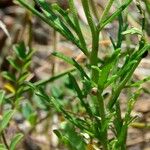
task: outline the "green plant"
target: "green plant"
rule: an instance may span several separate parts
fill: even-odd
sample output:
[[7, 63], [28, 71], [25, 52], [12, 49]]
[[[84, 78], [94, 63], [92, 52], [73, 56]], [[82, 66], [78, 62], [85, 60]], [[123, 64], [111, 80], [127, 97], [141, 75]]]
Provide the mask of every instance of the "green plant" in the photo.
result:
[[[6, 150], [10, 149], [11, 150], [15, 150], [17, 144], [19, 143], [23, 136], [24, 135], [20, 133], [16, 133], [9, 144], [8, 143], [5, 136], [5, 130], [6, 130], [9, 123], [11, 119], [15, 112], [14, 110], [5, 110], [4, 113], [1, 109], [0, 122], [0, 129], [1, 141], [2, 141], [0, 145], [0, 149], [2, 150]], [[5, 100], [5, 93], [4, 91], [0, 91], [0, 103], [1, 107]]]
[[[49, 101], [43, 101], [43, 103], [38, 101], [39, 100], [36, 101], [37, 105], [37, 108], [33, 106], [32, 105], [29, 97], [29, 99], [24, 95], [28, 90], [28, 94], [32, 97], [32, 92], [30, 88], [26, 85], [27, 79], [30, 75], [30, 69], [31, 59], [34, 53], [34, 51], [28, 47], [27, 46], [26, 47], [24, 42], [20, 42], [20, 43], [13, 45], [13, 51], [12, 55], [7, 57], [7, 59], [10, 64], [11, 69], [12, 70], [0, 72], [4, 79], [5, 78], [7, 82], [4, 86], [6, 90], [12, 93], [7, 95], [6, 95], [4, 91], [0, 91], [0, 122], [0, 127], [1, 143], [5, 143], [0, 145], [0, 149], [4, 150], [5, 149], [15, 150], [17, 145], [23, 137], [25, 133], [21, 130], [19, 131], [22, 133], [16, 133], [9, 143], [5, 135], [5, 132], [11, 121], [11, 120], [15, 120], [16, 113], [17, 114], [21, 114], [25, 120], [27, 120], [31, 125], [31, 131], [35, 128], [38, 123], [40, 119], [37, 116], [38, 111], [36, 110], [39, 108], [43, 110], [48, 109], [49, 111], [49, 105], [50, 107]], [[48, 83], [52, 82], [64, 76], [70, 72], [72, 72], [76, 70], [74, 69], [70, 69], [66, 71], [55, 76], [48, 78], [50, 79], [39, 81], [34, 83], [34, 86], [39, 87], [47, 84]], [[5, 104], [9, 105], [9, 109], [5, 109]]]
[[[92, 47], [91, 49], [87, 46], [86, 39], [83, 35], [75, 5], [73, 0], [69, 0], [69, 10], [64, 10], [56, 4], [50, 5], [43, 0], [37, 0], [33, 1], [40, 7], [41, 12], [37, 11], [34, 7], [23, 0], [16, 0], [21, 4], [57, 31], [74, 44], [84, 53], [87, 58], [88, 63], [87, 67], [80, 64], [72, 58], [70, 58], [59, 52], [54, 52], [53, 55], [72, 65], [76, 70], [74, 73], [68, 72], [69, 80], [72, 84], [74, 93], [76, 92], [78, 102], [80, 106], [77, 110], [72, 109], [68, 110], [57, 97], [48, 95], [41, 85], [44, 85], [48, 82], [41, 81], [43, 84], [36, 86], [37, 83], [28, 83], [24, 85], [23, 89], [15, 94], [15, 101], [17, 102], [15, 107], [18, 106], [18, 100], [23, 92], [27, 90], [32, 89], [36, 95], [40, 97], [49, 106], [54, 105], [58, 111], [62, 113], [65, 117], [72, 125], [66, 125], [63, 129], [62, 133], [56, 129], [55, 132], [61, 141], [65, 142], [72, 149], [88, 149], [96, 147], [99, 149], [101, 148], [105, 150], [113, 149], [120, 150], [126, 150], [126, 145], [127, 131], [129, 126], [135, 119], [131, 116], [131, 112], [136, 101], [142, 90], [142, 83], [146, 81], [134, 83], [131, 82], [133, 73], [138, 66], [144, 54], [149, 50], [150, 46], [146, 41], [144, 35], [145, 20], [144, 13], [138, 0], [136, 4], [139, 11], [142, 17], [141, 29], [127, 27], [129, 25], [124, 21], [123, 12], [130, 4], [133, 0], [127, 0], [111, 15], [109, 15], [109, 11], [115, 0], [109, 0], [99, 21], [96, 23], [91, 12], [90, 5], [88, 0], [81, 0], [92, 38]], [[111, 38], [113, 47], [109, 56], [104, 59], [99, 56], [100, 47], [99, 46], [99, 35], [106, 25], [116, 19], [117, 17], [119, 24], [117, 41], [115, 41]], [[125, 38], [127, 34], [131, 35], [134, 34], [139, 36], [139, 42], [134, 50], [129, 49], [124, 52], [122, 50], [122, 43], [125, 42]], [[134, 91], [127, 100], [127, 109], [124, 118], [121, 114], [120, 101], [120, 95], [125, 88], [132, 90]], [[81, 141], [81, 147], [77, 147], [75, 140]], [[108, 131], [112, 131], [113, 135], [112, 139], [109, 138]], [[107, 89], [110, 89], [109, 97], [106, 100]], [[86, 133], [88, 135], [87, 142], [85, 137]], [[68, 128], [70, 132], [63, 132]], [[14, 63], [11, 64], [17, 69]], [[20, 88], [21, 85], [16, 86]], [[79, 113], [85, 114], [83, 116]], [[8, 72], [5, 76], [8, 76]]]

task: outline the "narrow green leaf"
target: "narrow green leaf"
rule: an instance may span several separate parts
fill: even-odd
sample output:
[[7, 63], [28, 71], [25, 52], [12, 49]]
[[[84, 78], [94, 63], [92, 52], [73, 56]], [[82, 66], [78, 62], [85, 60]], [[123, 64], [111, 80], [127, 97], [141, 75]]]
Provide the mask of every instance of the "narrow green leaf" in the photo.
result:
[[122, 13], [125, 8], [127, 8], [127, 6], [134, 0], [127, 0], [122, 4], [123, 5], [119, 7], [112, 15], [105, 19], [101, 24], [101, 22], [98, 24], [98, 28], [100, 32], [107, 24], [111, 22], [118, 16]]
[[11, 141], [10, 146], [10, 150], [15, 150], [16, 148], [16, 146], [20, 141], [23, 137], [23, 134], [19, 134], [21, 133], [17, 134], [16, 134]]
[[69, 73], [74, 72], [77, 70], [74, 68], [72, 69], [70, 69], [65, 71], [61, 73], [56, 75], [57, 76], [50, 77], [50, 78], [46, 80], [42, 80], [35, 83], [33, 84], [36, 86], [41, 86], [51, 82], [55, 82], [53, 81], [57, 80], [62, 77], [68, 74]]
[[110, 36], [110, 40], [112, 44], [114, 49], [118, 48], [117, 47], [117, 46], [113, 38]]
[[122, 31], [122, 35], [131, 34], [137, 34], [143, 36], [142, 30], [139, 29], [135, 27], [132, 28], [127, 30], [123, 32]]
[[19, 58], [22, 60], [25, 60], [26, 58], [26, 47], [24, 43], [25, 42], [19, 42], [21, 43], [17, 44], [13, 47], [13, 51], [14, 50], [18, 57]]
[[74, 118], [68, 113], [64, 110], [62, 105], [59, 100], [56, 99], [52, 97], [51, 100], [51, 101], [55, 107], [56, 107], [57, 111], [62, 112], [67, 119], [74, 124], [77, 125], [77, 122], [75, 120], [75, 118]]
[[87, 75], [80, 64], [76, 62], [73, 58], [70, 58], [66, 56], [62, 53], [60, 52], [56, 52], [56, 50], [53, 54], [52, 52], [53, 55], [63, 60], [69, 64], [70, 64], [77, 68], [81, 74], [82, 76], [83, 77], [87, 77], [85, 78], [89, 79], [88, 75]]
[[62, 53], [57, 51], [56, 51], [51, 54], [63, 60], [69, 64], [74, 65], [74, 63], [73, 59], [68, 57]]
[[19, 83], [23, 83], [27, 78], [30, 74], [31, 73], [26, 72], [20, 76], [17, 82]]
[[64, 134], [66, 138], [69, 139], [69, 144], [72, 150], [86, 150], [85, 144], [86, 145], [82, 137], [80, 136], [79, 135], [75, 130], [75, 128], [72, 124], [66, 123], [65, 125], [64, 123], [62, 134], [63, 132], [63, 136]]
[[52, 20], [57, 27], [62, 29], [63, 31], [63, 28], [61, 22], [61, 21], [57, 15], [53, 12], [52, 7], [51, 9], [49, 4], [48, 6], [48, 3], [44, 0], [39, 0], [37, 3], [40, 5], [43, 10], [43, 11], [47, 17], [48, 16], [51, 20], [51, 22]]
[[87, 55], [88, 55], [88, 51], [86, 45], [85, 39], [82, 33], [81, 27], [80, 26], [79, 19], [76, 8], [74, 4], [74, 1], [73, 0], [69, 0], [70, 10], [73, 16], [74, 23], [76, 28], [77, 32], [76, 32], [84, 49], [84, 53]]
[[82, 131], [86, 132], [90, 135], [93, 136], [93, 134], [90, 130], [89, 125], [85, 120], [78, 118], [76, 117], [78, 116], [72, 116], [73, 114], [72, 115], [68, 112], [67, 112], [59, 101], [59, 100], [56, 99], [52, 97], [51, 100], [51, 101], [55, 107], [56, 107], [58, 111], [62, 112], [67, 120], [75, 126], [82, 130]]
[[7, 57], [8, 62], [10, 63], [12, 67], [16, 69], [18, 71], [20, 71], [20, 65], [16, 63], [16, 61], [13, 57], [9, 56], [10, 57]]
[[92, 37], [93, 41], [97, 39], [94, 39], [98, 37], [95, 36], [97, 31], [96, 32], [97, 28], [96, 30], [96, 25], [93, 18], [92, 14], [90, 10], [89, 1], [87, 0], [81, 0], [85, 15], [87, 19], [87, 21], [89, 25], [92, 35]]
[[62, 17], [62, 19], [65, 19], [66, 23], [69, 24], [72, 29], [77, 32], [76, 28], [74, 24], [70, 18], [68, 12], [69, 11], [66, 11], [59, 6], [59, 5], [55, 3], [51, 5], [51, 6], [53, 10], [58, 12]]
[[0, 90], [0, 107], [2, 104], [4, 99], [5, 93], [4, 91]]
[[63, 141], [63, 136], [60, 131], [55, 129], [55, 130], [52, 131], [57, 135], [57, 136], [59, 139]]
[[[150, 51], [150, 44], [146, 44], [142, 47], [144, 48], [141, 48], [141, 49], [137, 51], [136, 58], [136, 59], [141, 58], [142, 58], [143, 54], [147, 51]], [[133, 56], [134, 58], [134, 55]]]
[[83, 79], [84, 77], [88, 80], [90, 80], [89, 76], [88, 76], [82, 67], [76, 60], [72, 59], [74, 63], [74, 67], [76, 67], [79, 71]]
[[57, 111], [61, 112], [62, 110], [62, 106], [59, 101], [52, 97], [51, 100], [54, 106], [56, 107]]
[[27, 60], [26, 60], [24, 65], [23, 68], [24, 71], [28, 70], [29, 67], [32, 61], [33, 60], [29, 59]]
[[[52, 131], [56, 134], [59, 139], [60, 140], [68, 146], [72, 144], [72, 143], [68, 137], [64, 134], [63, 134], [59, 131], [57, 130]], [[78, 150], [78, 149], [71, 147], [72, 150]]]
[[65, 33], [67, 37], [72, 41], [76, 42], [77, 40], [70, 30], [64, 23], [63, 21], [62, 23], [62, 21], [53, 11], [51, 7], [49, 7], [48, 3], [44, 0], [40, 0], [38, 1], [40, 5], [44, 11], [43, 11], [48, 18], [56, 25], [54, 26], [58, 26], [56, 27], [60, 29], [64, 32], [64, 35]]
[[[46, 23], [57, 31], [65, 37], [65, 38], [73, 43], [80, 49], [84, 52], [84, 48], [82, 47], [80, 42], [72, 33], [67, 27], [67, 25], [66, 27], [62, 21], [61, 22], [61, 27], [62, 25], [61, 29], [59, 25], [58, 27], [57, 21], [58, 23], [58, 19], [56, 21], [55, 18], [51, 18], [49, 15], [51, 14], [49, 14], [45, 11], [43, 11], [43, 13], [38, 12], [38, 11], [31, 6], [30, 6], [26, 0], [17, 0], [20, 4], [29, 10], [34, 14], [40, 18]], [[58, 16], [56, 17], [58, 18]], [[60, 22], [60, 19], [59, 20]]]
[[10, 73], [6, 71], [3, 71], [2, 74], [3, 77], [8, 80], [14, 82], [16, 82], [16, 79], [15, 75]]
[[5, 129], [8, 124], [10, 121], [10, 120], [12, 117], [14, 113], [14, 110], [7, 110], [4, 114], [1, 122], [0, 123], [0, 132], [4, 129]]
[[146, 82], [150, 81], [150, 76], [145, 77], [144, 79], [137, 81], [134, 83], [128, 85], [125, 87], [138, 87]]
[[71, 81], [74, 87], [74, 88], [76, 91], [79, 98], [80, 99], [82, 100], [83, 99], [83, 95], [81, 90], [80, 87], [79, 87], [77, 82], [75, 78], [72, 74], [69, 74], [70, 81]]
[[109, 73], [113, 66], [113, 64], [118, 56], [119, 56], [121, 50], [119, 49], [115, 51], [114, 52], [110, 58], [108, 58], [108, 59], [104, 65], [100, 68], [101, 72], [100, 70], [100, 75], [98, 83], [99, 88], [100, 88], [102, 91], [108, 79]]
[[125, 24], [123, 18], [122, 13], [118, 16], [119, 26], [118, 30], [118, 34], [117, 38], [118, 36], [117, 40], [116, 49], [119, 48], [121, 48], [123, 42], [124, 36], [123, 34], [122, 36], [122, 32], [126, 31], [128, 27], [128, 25], [126, 22]]

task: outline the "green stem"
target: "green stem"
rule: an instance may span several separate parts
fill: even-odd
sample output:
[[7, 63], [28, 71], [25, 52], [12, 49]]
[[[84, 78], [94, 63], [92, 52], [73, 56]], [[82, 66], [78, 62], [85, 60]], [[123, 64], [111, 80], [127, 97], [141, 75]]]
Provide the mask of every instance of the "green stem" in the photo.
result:
[[99, 33], [97, 30], [97, 34], [96, 32], [95, 36], [92, 40], [92, 49], [90, 57], [90, 63], [91, 65], [95, 65], [96, 66], [98, 62], [97, 56], [98, 58], [97, 54], [98, 55], [99, 41]]
[[92, 36], [92, 38], [94, 38], [96, 33], [96, 26], [93, 19], [91, 14], [90, 11], [89, 4], [88, 0], [82, 0], [82, 3], [85, 14], [89, 25], [91, 30]]
[[[90, 57], [90, 62], [91, 66], [97, 66], [98, 62], [98, 55], [99, 41], [99, 32], [97, 32], [97, 37], [96, 35], [94, 39], [93, 37], [92, 44], [93, 42], [92, 47], [92, 49]], [[94, 69], [93, 68], [91, 77], [93, 81], [97, 83], [98, 79], [98, 75], [99, 76], [97, 71]]]
[[116, 129], [117, 135], [118, 137], [121, 130], [123, 123], [121, 115], [120, 103], [118, 100], [115, 105], [116, 109], [115, 107], [116, 111], [116, 116], [114, 122], [115, 127]]
[[[82, 3], [85, 14], [89, 25], [91, 30], [92, 36], [92, 50], [90, 56], [90, 65], [93, 66], [93, 65], [97, 66], [98, 60], [98, 56], [99, 40], [99, 31], [98, 31], [93, 19], [91, 13], [90, 14], [89, 1], [87, 0], [82, 0]], [[95, 83], [96, 81], [96, 80], [98, 76], [95, 71], [96, 70], [92, 70], [92, 79]]]
[[104, 150], [107, 150], [108, 148], [107, 144], [108, 142], [107, 135], [108, 137], [107, 132], [107, 128], [106, 127], [103, 129], [103, 125], [105, 125], [106, 119], [105, 109], [104, 100], [102, 96], [102, 92], [100, 91], [98, 91], [97, 100], [98, 100], [99, 108], [99, 114], [101, 119], [101, 123], [103, 131], [102, 132], [100, 136], [102, 137], [101, 140], [103, 147]]

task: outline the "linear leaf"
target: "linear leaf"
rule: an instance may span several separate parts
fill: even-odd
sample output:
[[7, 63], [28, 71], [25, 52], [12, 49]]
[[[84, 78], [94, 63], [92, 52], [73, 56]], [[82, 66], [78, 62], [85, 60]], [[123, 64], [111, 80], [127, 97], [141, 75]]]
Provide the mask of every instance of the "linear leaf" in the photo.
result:
[[74, 24], [70, 18], [68, 14], [68, 12], [63, 9], [57, 4], [55, 3], [56, 4], [52, 4], [52, 6], [51, 6], [53, 10], [58, 12], [62, 17], [69, 26], [70, 24], [70, 26], [73, 30], [77, 32], [76, 28]]
[[142, 30], [141, 30], [137, 28], [133, 27], [133, 28], [127, 30], [123, 32], [122, 31], [122, 35], [131, 34], [137, 34], [143, 36]]
[[58, 111], [63, 113], [66, 119], [76, 126], [82, 130], [87, 130], [88, 132], [88, 128], [84, 127], [86, 126], [82, 124], [86, 121], [82, 120], [83, 121], [81, 124], [81, 122], [79, 122], [77, 118], [75, 117], [77, 116], [72, 117], [65, 109], [64, 110], [62, 104], [58, 101], [60, 100], [54, 99], [56, 98], [51, 97], [51, 101]]
[[10, 73], [6, 71], [3, 71], [2, 74], [3, 77], [8, 80], [14, 82], [16, 82], [16, 79], [15, 75]]
[[70, 58], [66, 56], [62, 53], [60, 52], [56, 52], [56, 50], [53, 54], [52, 52], [53, 55], [63, 60], [69, 64], [70, 64], [77, 68], [81, 74], [82, 77], [87, 77], [85, 78], [89, 79], [88, 75], [86, 74], [81, 65], [72, 58]]
[[51, 7], [49, 7], [48, 3], [44, 0], [40, 0], [38, 1], [40, 5], [44, 11], [44, 12], [47, 18], [48, 17], [55, 25], [56, 26], [64, 32], [64, 35], [65, 33], [67, 37], [72, 41], [76, 42], [77, 40], [70, 30], [64, 23], [53, 11]]
[[90, 113], [91, 116], [92, 114], [92, 110], [91, 112], [90, 108], [88, 104], [84, 102], [83, 97], [84, 99], [83, 94], [74, 76], [70, 74], [69, 75], [70, 81], [72, 82], [73, 86], [77, 93], [78, 97], [80, 100], [82, 105], [88, 113]]
[[4, 99], [5, 93], [4, 91], [0, 90], [0, 106], [2, 104]]
[[72, 83], [75, 90], [76, 90], [77, 94], [80, 99], [83, 99], [83, 95], [81, 90], [75, 78], [72, 74], [69, 73], [69, 77], [71, 82]]
[[72, 13], [75, 26], [77, 30], [77, 32], [76, 32], [80, 40], [82, 45], [83, 45], [85, 55], [86, 54], [87, 56], [88, 52], [86, 45], [85, 39], [82, 33], [82, 31], [80, 25], [78, 16], [76, 8], [74, 4], [74, 1], [73, 0], [69, 0], [70, 10]]
[[0, 123], [0, 132], [4, 129], [5, 129], [8, 124], [10, 121], [10, 120], [12, 117], [14, 113], [14, 110], [9, 110], [4, 113], [2, 121]]
[[98, 80], [98, 85], [101, 90], [103, 90], [104, 87], [108, 79], [109, 73], [113, 66], [113, 64], [118, 56], [119, 56], [120, 52], [120, 49], [118, 49], [115, 51], [114, 52], [112, 55], [106, 62], [102, 67], [100, 70], [101, 70], [100, 73], [99, 82]]
[[111, 22], [118, 16], [122, 13], [122, 11], [134, 0], [126, 0], [124, 4], [121, 5], [123, 6], [121, 6], [110, 16], [104, 20], [105, 21], [99, 24], [98, 25], [99, 30], [101, 31], [107, 24]]
[[20, 65], [16, 63], [16, 61], [13, 57], [9, 56], [10, 57], [7, 57], [8, 62], [10, 63], [12, 67], [16, 69], [18, 71], [20, 71]]
[[15, 45], [13, 48], [13, 49], [17, 55], [21, 60], [25, 60], [26, 58], [26, 47], [24, 43], [25, 42], [20, 42], [20, 43]]
[[11, 141], [10, 146], [10, 150], [15, 150], [16, 146], [20, 141], [23, 137], [23, 134], [19, 134], [21, 133], [17, 134], [16, 134]]

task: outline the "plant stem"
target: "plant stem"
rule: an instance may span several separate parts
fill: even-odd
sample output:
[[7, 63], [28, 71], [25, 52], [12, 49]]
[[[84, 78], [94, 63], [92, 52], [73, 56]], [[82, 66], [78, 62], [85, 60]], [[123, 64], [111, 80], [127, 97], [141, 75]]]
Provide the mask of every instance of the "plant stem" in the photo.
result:
[[82, 0], [82, 3], [85, 14], [89, 25], [91, 30], [92, 36], [93, 39], [95, 37], [96, 29], [96, 25], [95, 27], [94, 21], [90, 12], [89, 4], [88, 0]]
[[9, 148], [5, 135], [3, 131], [1, 134], [1, 135], [4, 143], [7, 149], [9, 150]]
[[118, 100], [115, 105], [116, 109], [115, 107], [116, 111], [116, 116], [114, 120], [114, 125], [116, 129], [117, 135], [118, 136], [119, 136], [123, 123], [123, 121], [121, 115], [120, 103]]
[[107, 135], [107, 130], [106, 126], [103, 130], [103, 125], [105, 125], [106, 119], [105, 108], [104, 104], [104, 100], [102, 96], [102, 92], [100, 91], [98, 91], [97, 100], [98, 100], [99, 108], [99, 114], [101, 119], [101, 123], [103, 131], [102, 130], [102, 135], [99, 135], [103, 138], [101, 139], [104, 150], [107, 150], [108, 149], [107, 142], [108, 142]]
[[[91, 30], [92, 38], [92, 50], [90, 56], [90, 65], [93, 66], [93, 65], [97, 66], [98, 61], [98, 57], [97, 54], [98, 56], [99, 41], [99, 31], [98, 31], [93, 19], [91, 14], [90, 11], [89, 4], [88, 0], [82, 0], [82, 3], [85, 14], [89, 25]], [[97, 81], [96, 80], [95, 76], [98, 76], [94, 74], [96, 73], [95, 72], [93, 69], [92, 76], [93, 81]]]
[[[92, 49], [90, 57], [90, 62], [91, 66], [97, 66], [98, 60], [98, 56], [99, 42], [99, 32], [97, 32], [95, 38], [92, 39]], [[96, 70], [92, 70], [92, 74], [91, 77], [94, 82], [97, 82], [98, 80], [98, 72]]]
[[[73, 69], [69, 69], [66, 71], [61, 73], [49, 78], [46, 80], [38, 81], [34, 83], [32, 83], [36, 86], [40, 86], [45, 85], [58, 79], [68, 74], [69, 73], [73, 72], [77, 69], [74, 68]], [[14, 93], [12, 96], [12, 94], [8, 94], [10, 95], [6, 96], [6, 99], [10, 99], [10, 98], [14, 97]], [[23, 92], [25, 92], [31, 89], [29, 87], [25, 87], [23, 90]]]

